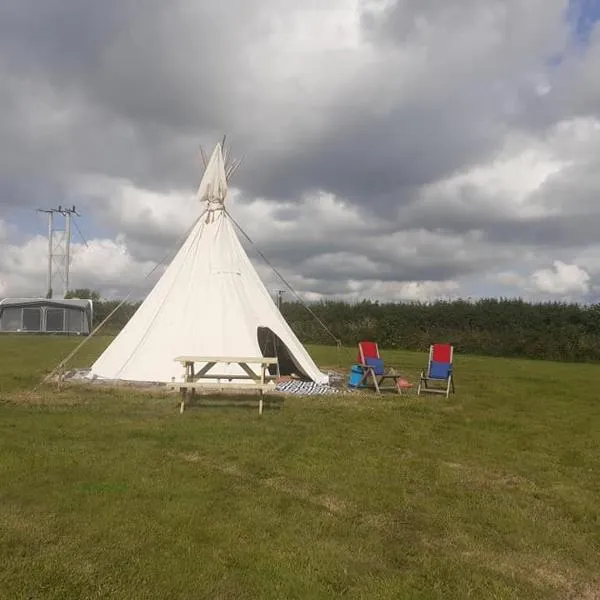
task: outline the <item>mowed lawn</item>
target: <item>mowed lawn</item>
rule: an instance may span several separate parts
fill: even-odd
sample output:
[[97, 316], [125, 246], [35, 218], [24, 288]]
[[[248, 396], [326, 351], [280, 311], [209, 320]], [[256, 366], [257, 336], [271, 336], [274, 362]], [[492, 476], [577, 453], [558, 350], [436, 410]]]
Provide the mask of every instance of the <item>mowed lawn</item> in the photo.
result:
[[[263, 599], [318, 598], [461, 599], [600, 599], [600, 366], [456, 356], [457, 394], [448, 400], [442, 397], [352, 395], [287, 399], [258, 416], [255, 400], [233, 403], [225, 399], [178, 413], [176, 396], [85, 388], [32, 387], [80, 340], [73, 339], [0, 336], [0, 599]], [[426, 361], [426, 354], [384, 351], [386, 362], [399, 366], [412, 382]], [[339, 360], [335, 348], [309, 348], [320, 366], [352, 365], [356, 350], [343, 348]], [[109, 341], [105, 337], [88, 343], [72, 364], [85, 367]]]

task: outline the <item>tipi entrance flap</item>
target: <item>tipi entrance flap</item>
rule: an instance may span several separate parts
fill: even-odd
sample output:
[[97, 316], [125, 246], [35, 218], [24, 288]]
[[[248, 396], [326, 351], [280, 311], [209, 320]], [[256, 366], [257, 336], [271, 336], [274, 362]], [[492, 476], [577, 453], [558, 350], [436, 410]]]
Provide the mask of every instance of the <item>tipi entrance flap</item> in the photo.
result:
[[[257, 329], [257, 338], [263, 356], [274, 356], [278, 358], [277, 369], [277, 374], [281, 376], [286, 376], [295, 375], [310, 379], [310, 378], [288, 348], [277, 334], [267, 327], [259, 326]], [[270, 367], [270, 372], [275, 375], [275, 367]]]

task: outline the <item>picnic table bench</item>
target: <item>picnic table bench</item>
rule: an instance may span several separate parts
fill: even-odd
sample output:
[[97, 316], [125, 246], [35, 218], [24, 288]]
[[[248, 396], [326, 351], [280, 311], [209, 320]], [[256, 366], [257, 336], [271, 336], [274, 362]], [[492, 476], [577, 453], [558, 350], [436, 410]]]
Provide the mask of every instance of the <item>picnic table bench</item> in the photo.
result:
[[[278, 365], [278, 359], [274, 357], [226, 357], [204, 356], [178, 356], [174, 360], [182, 364], [185, 368], [184, 382], [172, 382], [166, 385], [172, 389], [179, 389], [181, 394], [180, 414], [184, 411], [185, 402], [189, 393], [193, 396], [196, 389], [207, 388], [226, 390], [236, 389], [241, 390], [256, 390], [259, 394], [259, 414], [263, 413], [263, 391], [273, 386], [269, 383], [278, 378], [268, 373], [269, 366]], [[211, 370], [218, 364], [238, 364], [244, 373], [232, 374], [215, 373]], [[249, 366], [258, 364], [259, 368], [258, 373]], [[203, 366], [196, 372], [196, 363], [203, 363]]]

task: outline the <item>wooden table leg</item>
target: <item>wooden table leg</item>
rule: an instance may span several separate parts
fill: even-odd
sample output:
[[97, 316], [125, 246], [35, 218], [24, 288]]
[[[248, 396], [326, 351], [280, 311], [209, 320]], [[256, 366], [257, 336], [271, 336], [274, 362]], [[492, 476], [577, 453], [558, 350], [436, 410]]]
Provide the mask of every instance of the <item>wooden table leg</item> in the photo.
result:
[[185, 402], [186, 394], [186, 388], [180, 388], [181, 399], [180, 406], [180, 413], [181, 415], [184, 411]]
[[[190, 377], [189, 382], [193, 382], [195, 378], [195, 370], [194, 363], [191, 363], [190, 373]], [[194, 398], [196, 394], [196, 391], [193, 387], [190, 391], [190, 398]]]
[[[262, 415], [263, 409], [263, 389], [262, 386], [259, 392], [259, 415]], [[262, 364], [264, 365], [261, 365], [261, 371], [260, 386], [264, 385], [265, 377], [266, 365]]]

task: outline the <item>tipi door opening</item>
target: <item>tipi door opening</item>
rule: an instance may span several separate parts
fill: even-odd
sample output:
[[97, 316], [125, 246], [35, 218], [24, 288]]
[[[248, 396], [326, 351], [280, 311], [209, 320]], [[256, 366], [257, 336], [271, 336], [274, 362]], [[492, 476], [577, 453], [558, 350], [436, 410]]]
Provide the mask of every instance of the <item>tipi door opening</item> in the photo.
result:
[[258, 326], [257, 330], [257, 338], [261, 353], [263, 357], [274, 357], [278, 358], [278, 364], [269, 367], [269, 371], [270, 375], [281, 376], [294, 376], [305, 380], [308, 377], [302, 371], [293, 359], [292, 355], [288, 348], [278, 335], [274, 333], [269, 327]]

